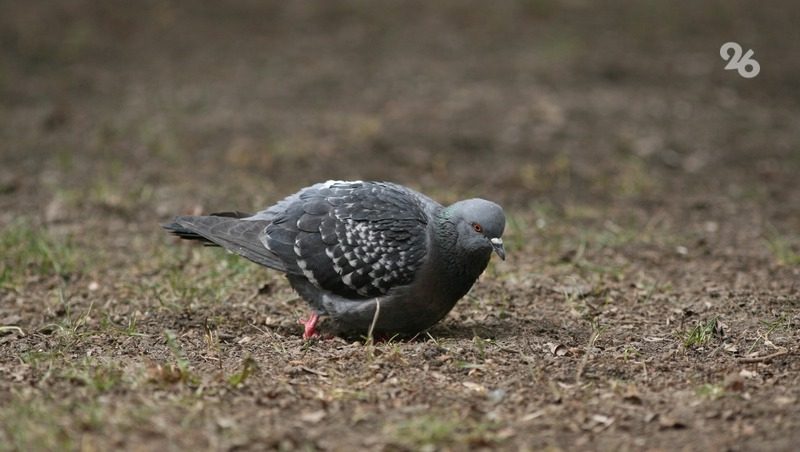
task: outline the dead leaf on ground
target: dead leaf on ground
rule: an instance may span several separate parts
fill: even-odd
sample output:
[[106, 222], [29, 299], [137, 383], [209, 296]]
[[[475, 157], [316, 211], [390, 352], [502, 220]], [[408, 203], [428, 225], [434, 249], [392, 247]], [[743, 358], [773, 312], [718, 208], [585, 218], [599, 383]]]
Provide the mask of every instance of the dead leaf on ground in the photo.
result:
[[301, 413], [300, 418], [303, 422], [311, 423], [312, 424], [316, 424], [322, 421], [326, 416], [326, 412], [323, 410], [318, 410], [316, 411]]
[[670, 416], [664, 416], [659, 416], [658, 418], [659, 422], [659, 426], [663, 429], [682, 429], [688, 426], [682, 421]]
[[758, 372], [747, 369], [742, 369], [739, 373], [739, 374], [742, 378], [749, 379], [753, 379], [758, 377]]
[[732, 391], [740, 391], [744, 390], [744, 378], [737, 373], [731, 373], [726, 376], [724, 380], [724, 389]]
[[463, 386], [473, 391], [481, 393], [485, 393], [487, 392], [486, 388], [482, 385], [472, 382], [467, 381], [462, 383]]
[[569, 353], [569, 349], [564, 345], [560, 343], [557, 344], [548, 342], [546, 345], [550, 351], [554, 356], [564, 356]]
[[623, 400], [630, 403], [637, 405], [642, 405], [642, 400], [638, 390], [635, 385], [629, 385], [626, 389], [623, 395]]

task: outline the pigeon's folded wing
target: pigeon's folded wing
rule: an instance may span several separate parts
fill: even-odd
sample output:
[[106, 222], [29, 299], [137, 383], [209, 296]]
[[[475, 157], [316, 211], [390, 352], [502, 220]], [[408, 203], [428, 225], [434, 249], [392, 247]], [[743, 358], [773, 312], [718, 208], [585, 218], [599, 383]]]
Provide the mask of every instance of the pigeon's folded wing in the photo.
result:
[[407, 189], [393, 184], [347, 182], [322, 184], [307, 189], [282, 212], [274, 217], [262, 234], [261, 239], [268, 249], [280, 257], [288, 269], [302, 272], [310, 282], [323, 289], [347, 298], [368, 298], [383, 295], [392, 288], [409, 284], [424, 260], [427, 250], [427, 217], [425, 201]]

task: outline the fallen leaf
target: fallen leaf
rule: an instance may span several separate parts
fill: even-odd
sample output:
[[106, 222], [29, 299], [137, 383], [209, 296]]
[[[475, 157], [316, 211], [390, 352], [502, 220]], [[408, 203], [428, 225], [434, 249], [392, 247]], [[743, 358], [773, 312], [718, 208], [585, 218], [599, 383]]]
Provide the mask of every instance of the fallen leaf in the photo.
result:
[[506, 428], [501, 430], [496, 433], [495, 437], [497, 441], [503, 441], [508, 439], [514, 436], [515, 434], [514, 430], [511, 428]]
[[558, 293], [563, 295], [568, 298], [576, 298], [580, 299], [591, 293], [593, 287], [589, 284], [579, 282], [572, 284], [567, 284], [554, 287], [554, 291]]
[[327, 413], [323, 410], [319, 410], [317, 411], [308, 412], [300, 414], [300, 419], [305, 422], [314, 424], [318, 423], [324, 419]]
[[640, 405], [642, 404], [642, 400], [638, 392], [637, 388], [633, 385], [629, 385], [626, 389], [623, 395], [623, 400], [633, 404]]
[[591, 416], [591, 418], [593, 421], [603, 425], [607, 426], [611, 425], [614, 421], [614, 418], [599, 414], [596, 414]]
[[595, 414], [590, 416], [589, 420], [584, 424], [582, 428], [586, 430], [590, 430], [595, 432], [599, 432], [607, 428], [614, 423], [614, 418], [600, 414]]
[[236, 421], [232, 418], [228, 417], [219, 417], [216, 421], [218, 426], [222, 429], [228, 429], [233, 427], [236, 425]]
[[719, 337], [721, 338], [725, 338], [728, 327], [725, 323], [718, 319], [717, 320], [714, 325], [714, 334]]
[[558, 343], [560, 344], [549, 343], [549, 342], [545, 345], [547, 345], [551, 353], [555, 356], [562, 356], [566, 355], [569, 351], [568, 349], [565, 345]]
[[269, 282], [268, 282], [264, 284], [258, 289], [258, 294], [261, 295], [268, 295], [272, 293], [273, 291], [273, 285]]
[[681, 421], [669, 416], [659, 416], [659, 426], [663, 429], [668, 429], [670, 428], [675, 429], [679, 429], [686, 428], [686, 424]]
[[693, 413], [689, 407], [680, 407], [682, 408], [677, 408], [665, 414], [659, 415], [659, 426], [663, 429], [680, 429], [687, 428], [689, 424], [686, 419], [692, 419]]
[[502, 402], [506, 395], [506, 391], [503, 389], [498, 388], [493, 390], [488, 393], [488, 398], [491, 402], [496, 404]]
[[304, 366], [300, 366], [300, 370], [304, 371], [308, 373], [316, 375], [322, 377], [328, 377], [328, 374], [322, 371], [317, 370]]
[[487, 392], [486, 388], [483, 386], [479, 384], [472, 382], [463, 382], [462, 385], [467, 388], [476, 392], [484, 393]]
[[524, 422], [530, 421], [538, 418], [544, 415], [545, 414], [545, 410], [537, 410], [537, 411], [524, 415], [520, 420]]
[[744, 388], [744, 381], [743, 377], [736, 373], [731, 373], [726, 376], [724, 380], [724, 387], [726, 390], [737, 391], [742, 391]]
[[758, 373], [756, 371], [752, 371], [748, 369], [742, 369], [739, 373], [739, 374], [742, 378], [751, 379], [758, 377]]

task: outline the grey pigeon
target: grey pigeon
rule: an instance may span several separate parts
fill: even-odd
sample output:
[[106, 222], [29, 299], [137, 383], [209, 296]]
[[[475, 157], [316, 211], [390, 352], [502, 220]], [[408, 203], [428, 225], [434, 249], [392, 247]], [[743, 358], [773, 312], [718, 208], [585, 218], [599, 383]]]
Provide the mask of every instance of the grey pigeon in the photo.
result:
[[304, 338], [318, 335], [316, 327], [320, 316], [328, 317], [331, 332], [343, 335], [365, 335], [368, 331], [381, 336], [409, 336], [425, 330], [443, 318], [468, 291], [487, 266], [493, 251], [505, 260], [502, 236], [506, 224], [503, 209], [495, 203], [481, 199], [464, 200], [445, 207], [422, 194], [403, 186], [387, 182], [330, 181], [305, 188], [267, 209], [252, 215], [239, 212], [227, 212], [203, 216], [180, 216], [162, 227], [183, 238], [199, 240], [223, 247], [256, 263], [285, 273], [291, 285], [313, 308], [308, 320], [300, 321], [305, 325]]

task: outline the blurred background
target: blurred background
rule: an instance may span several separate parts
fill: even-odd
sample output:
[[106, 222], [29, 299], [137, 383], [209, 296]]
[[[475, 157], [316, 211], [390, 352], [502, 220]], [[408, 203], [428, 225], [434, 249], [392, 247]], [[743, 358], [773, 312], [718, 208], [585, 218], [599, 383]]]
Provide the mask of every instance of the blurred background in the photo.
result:
[[[328, 179], [386, 179], [408, 184], [445, 201], [478, 194], [520, 208], [537, 201], [618, 202], [652, 206], [699, 197], [705, 203], [753, 200], [772, 217], [796, 213], [798, 203], [800, 68], [800, 7], [794, 2], [561, 1], [388, 1], [280, 2], [239, 0], [224, 2], [165, 1], [0, 1], [0, 205], [4, 222], [21, 213], [59, 221], [111, 213], [154, 222], [191, 207], [254, 209], [316, 181]], [[729, 40], [754, 50], [762, 72], [751, 80], [725, 69], [718, 48]]]

